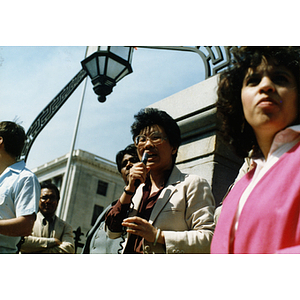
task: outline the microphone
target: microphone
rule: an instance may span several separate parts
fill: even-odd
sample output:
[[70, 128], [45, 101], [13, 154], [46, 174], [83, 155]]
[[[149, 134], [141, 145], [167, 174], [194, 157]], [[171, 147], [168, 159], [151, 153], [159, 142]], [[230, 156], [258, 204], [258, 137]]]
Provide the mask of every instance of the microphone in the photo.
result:
[[[148, 157], [148, 153], [146, 152], [144, 152], [142, 157], [141, 161], [145, 166], [147, 163]], [[138, 178], [135, 182], [135, 187], [138, 187], [141, 183], [139, 179]]]
[[142, 158], [141, 162], [145, 165], [147, 164], [148, 157], [148, 153], [146, 152], [144, 152]]

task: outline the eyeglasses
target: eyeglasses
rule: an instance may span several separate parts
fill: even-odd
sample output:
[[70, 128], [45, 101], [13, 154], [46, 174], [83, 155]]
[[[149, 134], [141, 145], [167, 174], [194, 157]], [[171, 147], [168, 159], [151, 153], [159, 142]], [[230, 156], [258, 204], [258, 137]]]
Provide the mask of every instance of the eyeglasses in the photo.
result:
[[152, 132], [149, 136], [143, 135], [139, 135], [135, 137], [134, 142], [136, 147], [144, 147], [147, 142], [147, 140], [150, 140], [151, 143], [156, 146], [157, 145], [161, 144], [163, 141], [168, 139], [168, 138], [163, 136], [160, 132]]

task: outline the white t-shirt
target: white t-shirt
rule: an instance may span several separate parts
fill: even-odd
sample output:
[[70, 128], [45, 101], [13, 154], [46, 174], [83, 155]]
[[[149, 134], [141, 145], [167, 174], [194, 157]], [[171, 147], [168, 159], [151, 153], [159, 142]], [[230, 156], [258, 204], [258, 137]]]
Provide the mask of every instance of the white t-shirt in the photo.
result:
[[[25, 166], [25, 161], [20, 161], [6, 168], [0, 177], [0, 219], [10, 219], [33, 214], [38, 212], [38, 208], [40, 195], [40, 185], [36, 176], [29, 170]], [[16, 245], [20, 241], [20, 237], [13, 237], [0, 234], [0, 253], [16, 253], [17, 249]]]

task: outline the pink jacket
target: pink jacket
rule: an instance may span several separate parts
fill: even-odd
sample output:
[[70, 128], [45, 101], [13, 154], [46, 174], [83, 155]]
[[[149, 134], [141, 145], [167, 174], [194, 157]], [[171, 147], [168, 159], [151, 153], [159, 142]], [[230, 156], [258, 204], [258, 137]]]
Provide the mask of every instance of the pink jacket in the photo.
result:
[[211, 253], [296, 253], [300, 253], [300, 143], [299, 143], [281, 157], [262, 178], [250, 194], [241, 213], [238, 226], [233, 244], [230, 246], [230, 233], [240, 197], [250, 182], [254, 173], [254, 169], [252, 170], [239, 180], [224, 201], [221, 213], [216, 227], [211, 246]]

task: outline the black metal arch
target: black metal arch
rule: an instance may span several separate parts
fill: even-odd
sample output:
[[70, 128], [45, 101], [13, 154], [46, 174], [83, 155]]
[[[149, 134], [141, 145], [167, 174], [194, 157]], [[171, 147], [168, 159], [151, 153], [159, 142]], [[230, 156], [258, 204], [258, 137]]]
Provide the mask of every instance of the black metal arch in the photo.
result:
[[[219, 46], [137, 46], [137, 48], [144, 48], [162, 50], [184, 51], [189, 52], [193, 52], [199, 55], [204, 63], [205, 73], [205, 80], [212, 76], [224, 70], [229, 65], [231, 56], [231, 50], [236, 47], [226, 46], [223, 47]], [[202, 47], [204, 51], [202, 51]]]
[[46, 106], [36, 118], [31, 125], [28, 130], [26, 134], [26, 139], [24, 147], [21, 154], [21, 159], [27, 160], [28, 155], [33, 143], [38, 135], [62, 106], [76, 89], [84, 79], [88, 75], [84, 69], [80, 70], [53, 100]]

